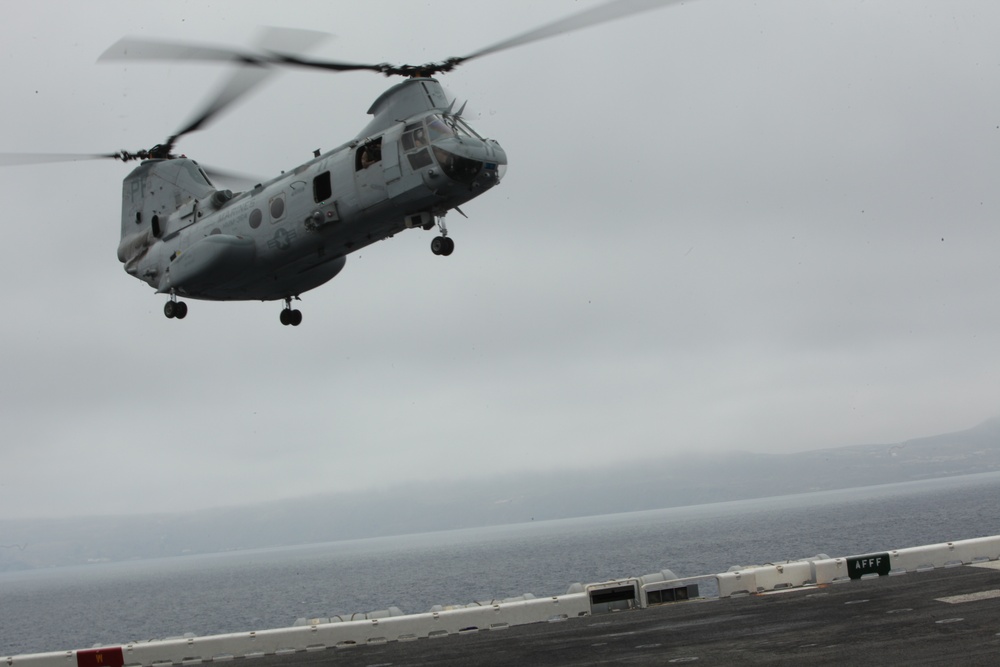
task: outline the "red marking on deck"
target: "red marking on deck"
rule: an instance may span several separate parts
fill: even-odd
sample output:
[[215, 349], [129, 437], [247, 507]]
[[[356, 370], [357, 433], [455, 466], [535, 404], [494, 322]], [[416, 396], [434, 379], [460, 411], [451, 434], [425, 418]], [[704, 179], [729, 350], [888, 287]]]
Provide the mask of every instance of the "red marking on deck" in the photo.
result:
[[113, 647], [111, 648], [102, 648], [76, 651], [77, 663], [77, 667], [124, 667], [124, 661], [123, 651], [121, 647]]

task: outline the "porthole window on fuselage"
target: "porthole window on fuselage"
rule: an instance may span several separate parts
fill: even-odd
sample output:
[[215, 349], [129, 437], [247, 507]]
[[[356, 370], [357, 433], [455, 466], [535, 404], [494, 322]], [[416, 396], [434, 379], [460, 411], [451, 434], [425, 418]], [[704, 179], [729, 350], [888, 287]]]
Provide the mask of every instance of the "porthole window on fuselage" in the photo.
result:
[[273, 220], [278, 220], [284, 215], [285, 207], [284, 197], [279, 195], [279, 196], [273, 198], [270, 202], [270, 213]]
[[251, 228], [255, 229], [259, 227], [263, 219], [263, 215], [260, 209], [256, 209], [252, 211], [249, 217], [249, 224]]

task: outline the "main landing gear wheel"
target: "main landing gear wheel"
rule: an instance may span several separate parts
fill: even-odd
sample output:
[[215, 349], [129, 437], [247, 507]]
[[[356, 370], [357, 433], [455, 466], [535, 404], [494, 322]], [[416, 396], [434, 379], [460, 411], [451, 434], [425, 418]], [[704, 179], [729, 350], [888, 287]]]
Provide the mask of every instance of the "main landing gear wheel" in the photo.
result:
[[301, 324], [303, 317], [301, 311], [291, 308], [291, 298], [285, 299], [285, 307], [281, 312], [279, 318], [282, 325], [289, 326], [298, 326]]
[[296, 309], [285, 309], [281, 311], [279, 318], [282, 325], [286, 325], [297, 326], [301, 324], [302, 320], [302, 312]]
[[433, 239], [431, 243], [431, 250], [436, 255], [446, 256], [451, 255], [454, 250], [455, 244], [452, 238], [444, 236], [438, 236]]
[[167, 318], [174, 319], [172, 318], [183, 319], [187, 314], [188, 309], [186, 303], [173, 300], [166, 302], [164, 309], [164, 313]]

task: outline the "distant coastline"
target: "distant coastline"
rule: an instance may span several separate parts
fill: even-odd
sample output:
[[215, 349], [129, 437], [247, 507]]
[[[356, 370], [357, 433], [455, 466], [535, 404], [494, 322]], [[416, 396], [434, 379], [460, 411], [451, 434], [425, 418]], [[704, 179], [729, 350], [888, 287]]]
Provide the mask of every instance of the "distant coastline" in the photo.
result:
[[744, 453], [699, 457], [671, 457], [628, 465], [616, 462], [614, 468], [519, 473], [445, 484], [435, 481], [414, 483], [367, 494], [328, 494], [239, 507], [216, 508], [190, 513], [0, 521], [0, 572], [8, 571], [314, 543], [667, 508], [978, 474], [1000, 471], [1000, 417], [961, 432], [926, 437], [888, 445], [863, 445], [779, 455]]

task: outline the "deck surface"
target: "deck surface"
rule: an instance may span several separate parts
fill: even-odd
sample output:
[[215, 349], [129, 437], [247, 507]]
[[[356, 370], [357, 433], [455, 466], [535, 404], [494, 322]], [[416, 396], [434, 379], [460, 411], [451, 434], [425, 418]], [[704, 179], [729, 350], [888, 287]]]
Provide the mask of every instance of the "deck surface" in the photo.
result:
[[254, 665], [282, 667], [329, 664], [373, 667], [439, 665], [655, 665], [693, 663], [700, 665], [844, 665], [937, 664], [992, 665], [1000, 662], [1000, 570], [995, 567], [964, 566], [744, 597], [688, 602], [587, 617], [450, 636], [254, 658]]

